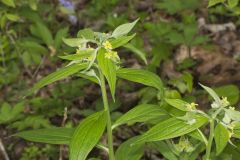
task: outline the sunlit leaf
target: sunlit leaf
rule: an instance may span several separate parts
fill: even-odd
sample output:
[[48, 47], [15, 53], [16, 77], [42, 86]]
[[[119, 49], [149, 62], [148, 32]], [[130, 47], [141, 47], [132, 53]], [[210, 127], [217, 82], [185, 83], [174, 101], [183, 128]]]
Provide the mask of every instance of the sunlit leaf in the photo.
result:
[[147, 86], [153, 87], [161, 91], [163, 91], [163, 84], [160, 78], [160, 77], [153, 73], [146, 70], [139, 69], [127, 68], [122, 68], [117, 70], [117, 76], [123, 79], [124, 79], [135, 82], [143, 84]]
[[216, 147], [216, 154], [219, 155], [223, 150], [226, 146], [230, 137], [229, 130], [228, 132], [227, 128], [220, 123], [218, 123], [215, 128], [214, 132], [214, 136]]
[[156, 118], [167, 114], [160, 106], [151, 104], [143, 104], [135, 107], [126, 113], [122, 116], [114, 123], [113, 128], [114, 128], [122, 124], [128, 123], [145, 122], [149, 120], [154, 119]]
[[71, 138], [74, 132], [74, 129], [70, 128], [63, 128], [59, 127], [60, 128], [37, 129], [35, 130], [23, 131], [16, 134], [14, 135], [29, 141], [36, 142], [52, 144], [69, 144]]
[[98, 54], [97, 58], [98, 64], [102, 72], [106, 78], [109, 85], [113, 100], [115, 100], [115, 96], [116, 80], [116, 66], [114, 62], [110, 59], [105, 57], [105, 53], [108, 52], [104, 49], [100, 49], [98, 53]]
[[109, 41], [111, 44], [113, 49], [117, 48], [126, 44], [132, 39], [133, 39], [136, 34], [134, 34], [130, 36], [122, 36], [115, 39], [109, 40]]
[[70, 142], [70, 160], [85, 160], [90, 152], [98, 142], [100, 139], [105, 129], [106, 123], [106, 116], [105, 111], [101, 111], [103, 112], [98, 112], [92, 115], [91, 115], [82, 121], [75, 130]]
[[203, 125], [208, 121], [208, 118], [205, 117], [200, 115], [197, 115], [195, 118], [196, 122], [190, 125], [185, 121], [178, 119], [174, 117], [159, 123], [153, 127], [141, 136], [134, 144], [145, 142], [158, 141], [173, 138], [181, 136], [191, 132], [197, 129]]
[[145, 53], [139, 49], [134, 46], [135, 45], [130, 44], [127, 44], [123, 46], [128, 49], [134, 53], [146, 64], [147, 64], [147, 61]]
[[26, 96], [27, 96], [38, 90], [43, 87], [54, 82], [65, 78], [80, 71], [81, 70], [85, 69], [87, 66], [86, 62], [81, 64], [72, 64], [72, 65], [61, 68], [55, 72], [54, 72], [43, 78], [41, 80], [34, 84], [34, 86], [27, 92]]
[[119, 26], [113, 31], [112, 36], [113, 37], [115, 38], [128, 34], [132, 29], [138, 21], [140, 19], [135, 20], [134, 22], [130, 23], [123, 24]]

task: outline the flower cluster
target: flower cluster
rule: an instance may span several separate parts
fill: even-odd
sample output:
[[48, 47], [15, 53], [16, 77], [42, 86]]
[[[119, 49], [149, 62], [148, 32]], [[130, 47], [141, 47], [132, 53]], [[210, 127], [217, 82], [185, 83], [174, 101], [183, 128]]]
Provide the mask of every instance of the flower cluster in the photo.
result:
[[111, 43], [108, 41], [106, 41], [102, 44], [103, 46], [107, 51], [105, 54], [105, 58], [113, 60], [115, 62], [119, 61], [120, 58], [119, 57], [117, 52], [116, 51], [112, 51], [113, 48]]
[[186, 105], [186, 106], [189, 111], [196, 110], [196, 106], [198, 106], [198, 104], [192, 102], [192, 103]]
[[229, 100], [228, 102], [227, 97], [222, 97], [222, 100], [221, 98], [220, 103], [216, 102], [216, 101], [211, 104], [211, 107], [214, 108], [226, 107], [230, 105]]

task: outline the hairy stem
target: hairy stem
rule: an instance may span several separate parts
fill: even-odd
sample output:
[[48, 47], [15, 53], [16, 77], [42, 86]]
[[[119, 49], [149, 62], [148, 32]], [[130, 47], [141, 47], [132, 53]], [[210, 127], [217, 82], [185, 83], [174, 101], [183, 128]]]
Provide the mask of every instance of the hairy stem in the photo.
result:
[[111, 126], [112, 128], [110, 113], [108, 102], [107, 96], [105, 83], [105, 79], [102, 72], [100, 71], [99, 70], [100, 76], [100, 83], [102, 95], [103, 102], [105, 111], [107, 112], [107, 134], [108, 142], [109, 156], [109, 160], [115, 160], [113, 145], [112, 130]]
[[207, 147], [206, 152], [205, 160], [210, 160], [210, 156], [212, 145], [213, 140], [214, 136], [214, 120], [212, 120], [214, 119], [210, 120], [210, 133]]

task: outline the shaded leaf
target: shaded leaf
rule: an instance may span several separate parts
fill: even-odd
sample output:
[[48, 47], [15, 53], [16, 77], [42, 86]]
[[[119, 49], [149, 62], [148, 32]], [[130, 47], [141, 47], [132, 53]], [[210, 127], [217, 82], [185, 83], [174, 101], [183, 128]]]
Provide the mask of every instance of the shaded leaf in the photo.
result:
[[15, 5], [14, 0], [1, 0], [2, 2], [3, 3], [8, 6], [16, 8], [15, 7]]
[[144, 144], [140, 144], [132, 146], [131, 144], [135, 142], [139, 137], [134, 137], [126, 141], [120, 145], [116, 152], [116, 160], [140, 160], [144, 153]]
[[237, 103], [239, 99], [239, 93], [240, 95], [239, 88], [235, 85], [225, 85], [220, 87], [214, 88], [214, 90], [219, 96], [220, 97], [227, 97], [227, 98], [231, 105], [233, 105]]

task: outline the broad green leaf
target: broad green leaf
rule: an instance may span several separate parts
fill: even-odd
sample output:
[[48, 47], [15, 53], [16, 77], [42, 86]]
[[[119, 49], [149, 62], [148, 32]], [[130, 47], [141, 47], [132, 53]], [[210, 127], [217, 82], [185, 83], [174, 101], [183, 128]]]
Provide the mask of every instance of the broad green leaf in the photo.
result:
[[117, 150], [116, 153], [115, 158], [116, 156], [116, 160], [140, 160], [144, 153], [144, 143], [132, 146], [131, 144], [135, 142], [139, 137], [134, 137], [130, 139], [121, 144]]
[[208, 87], [201, 84], [199, 85], [204, 88], [212, 97], [219, 105], [220, 103], [220, 98], [219, 97], [214, 90]]
[[189, 111], [189, 108], [188, 110], [187, 105], [190, 105], [188, 103], [180, 99], [171, 99], [165, 98], [165, 101], [170, 105], [180, 110], [185, 111]]
[[209, 0], [208, 7], [211, 7], [217, 4], [225, 2], [225, 0]]
[[67, 27], [65, 28], [59, 29], [55, 36], [54, 42], [55, 40], [54, 44], [55, 42], [55, 46], [58, 50], [59, 49], [63, 41], [63, 39], [62, 41], [63, 37], [66, 37], [69, 29]]
[[13, 107], [11, 106], [7, 103], [3, 103], [0, 110], [0, 124], [5, 123], [9, 123], [22, 117], [22, 114], [20, 114], [24, 111], [25, 105], [25, 103], [23, 102], [21, 102], [17, 104]]
[[70, 160], [85, 160], [87, 157], [89, 153], [99, 141], [105, 129], [106, 123], [106, 116], [105, 111], [101, 111], [103, 112], [98, 112], [92, 115], [91, 115], [82, 121], [75, 130], [70, 142]]
[[239, 0], [228, 0], [228, 6], [231, 8], [233, 8], [237, 6], [239, 2]]
[[115, 100], [115, 96], [116, 80], [116, 66], [114, 62], [110, 59], [105, 57], [105, 53], [108, 52], [104, 49], [100, 49], [98, 53], [97, 58], [98, 64], [102, 72], [106, 78], [109, 86], [110, 88], [111, 93], [113, 100]]
[[158, 141], [173, 138], [178, 137], [184, 135], [193, 131], [199, 128], [203, 125], [208, 121], [208, 118], [205, 117], [200, 115], [196, 115], [195, 118], [195, 123], [191, 124], [192, 125], [189, 124], [185, 121], [178, 119], [174, 117], [167, 120], [159, 123], [153, 127], [145, 133], [135, 142], [136, 144], [144, 142]]
[[35, 55], [43, 54], [41, 55], [48, 53], [49, 51], [44, 47], [38, 43], [33, 41], [29, 41], [29, 40], [27, 41], [21, 41], [20, 46], [22, 47], [30, 53], [31, 53], [32, 56], [37, 56]]
[[220, 97], [227, 97], [227, 98], [231, 105], [233, 105], [237, 103], [239, 99], [240, 91], [239, 93], [239, 88], [235, 85], [224, 85], [226, 86], [222, 86], [220, 87], [214, 88], [214, 90], [219, 96]]
[[29, 141], [44, 143], [53, 144], [69, 144], [71, 138], [74, 132], [74, 129], [70, 128], [66, 128], [58, 127], [60, 128], [56, 128], [40, 129], [32, 130], [20, 132], [14, 135]]
[[128, 49], [134, 53], [138, 56], [139, 56], [140, 59], [143, 60], [144, 63], [147, 64], [147, 60], [144, 52], [143, 52], [134, 46], [135, 45], [130, 44], [127, 44], [123, 46]]
[[161, 91], [163, 91], [163, 84], [161, 79], [160, 78], [160, 77], [153, 73], [146, 70], [139, 69], [127, 68], [122, 68], [117, 70], [117, 76], [123, 79], [124, 79], [135, 82], [143, 84], [147, 86], [153, 87]]
[[63, 42], [69, 46], [72, 47], [77, 47], [82, 45], [83, 44], [88, 42], [88, 40], [80, 38], [63, 38]]
[[85, 69], [87, 66], [87, 64], [85, 63], [81, 64], [72, 64], [72, 65], [61, 68], [55, 72], [52, 73], [42, 79], [33, 85], [32, 89], [30, 89], [26, 95], [27, 96], [38, 90], [43, 87], [54, 82], [65, 78], [80, 71], [81, 70]]
[[36, 28], [38, 36], [43, 40], [43, 42], [49, 46], [53, 45], [53, 39], [52, 34], [51, 32], [45, 24], [38, 22], [36, 24]]
[[91, 49], [85, 49], [87, 50], [82, 50], [81, 53], [71, 54], [69, 55], [59, 56], [59, 58], [72, 61], [82, 60], [90, 57], [91, 56], [92, 56], [95, 51]]
[[219, 155], [223, 150], [226, 146], [230, 137], [229, 131], [220, 123], [218, 123], [215, 128], [214, 132], [214, 136], [216, 147], [216, 154]]
[[117, 48], [126, 44], [131, 40], [133, 39], [136, 34], [134, 34], [130, 36], [122, 36], [115, 39], [112, 39], [108, 41], [111, 43], [113, 49]]
[[20, 17], [18, 15], [14, 14], [9, 14], [9, 13], [5, 15], [10, 21], [16, 21], [20, 20]]
[[120, 125], [128, 123], [132, 123], [141, 122], [145, 122], [149, 120], [157, 118], [161, 116], [163, 116], [167, 114], [164, 110], [159, 107], [161, 106], [150, 104], [143, 104], [135, 107], [126, 113], [117, 120], [114, 124], [112, 128], [114, 128]]
[[81, 30], [77, 33], [77, 37], [82, 38], [93, 40], [94, 38], [94, 33], [90, 28], [86, 28], [86, 29]]
[[140, 19], [135, 20], [134, 22], [130, 23], [123, 24], [119, 26], [113, 31], [112, 36], [113, 37], [115, 38], [128, 34], [132, 29], [138, 21]]
[[1, 0], [2, 2], [3, 3], [8, 6], [16, 8], [15, 7], [15, 5], [14, 0]]
[[178, 159], [175, 154], [170, 150], [172, 150], [171, 146], [170, 146], [166, 143], [164, 141], [161, 141], [157, 142], [151, 142], [152, 147], [161, 153], [164, 157], [165, 158], [168, 160], [178, 160]]

